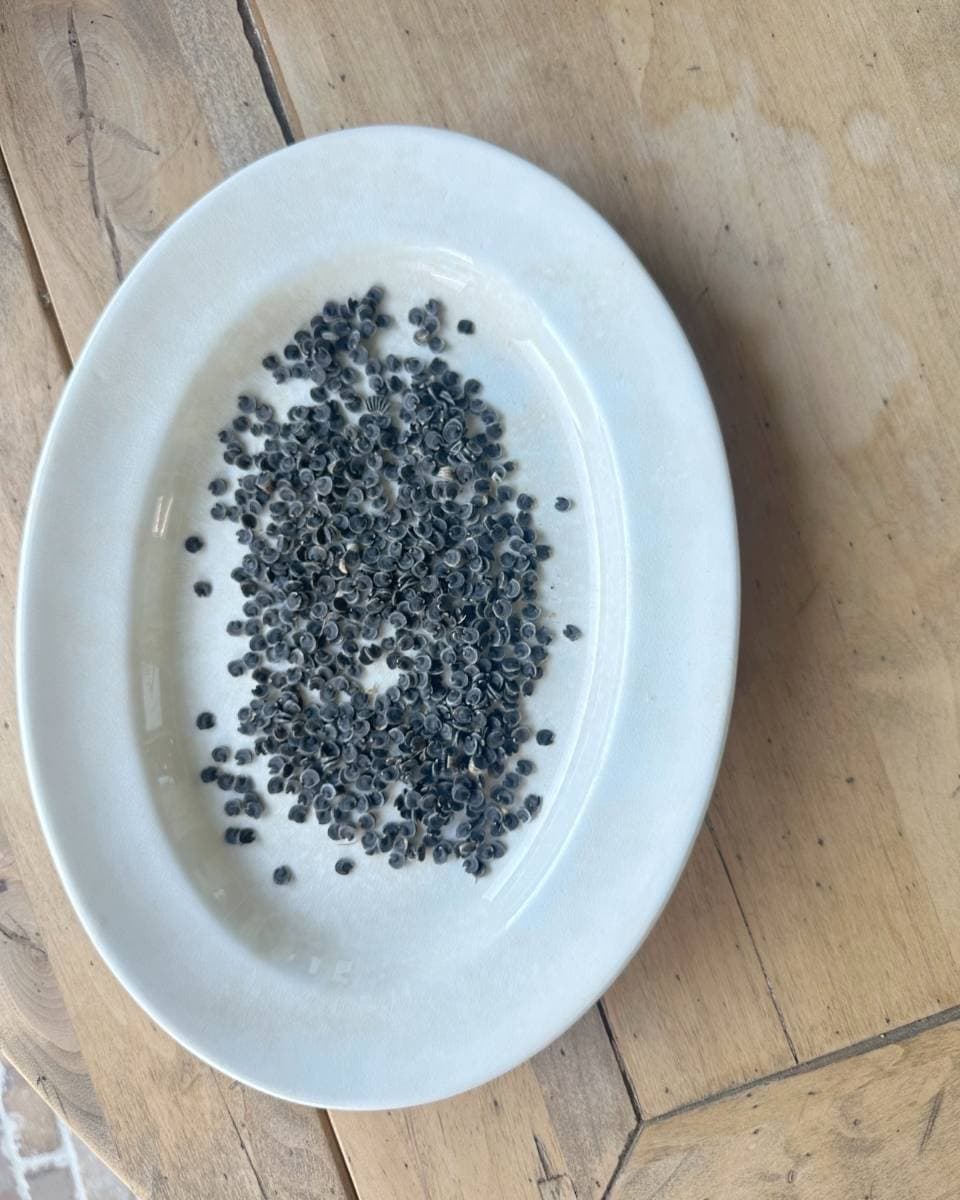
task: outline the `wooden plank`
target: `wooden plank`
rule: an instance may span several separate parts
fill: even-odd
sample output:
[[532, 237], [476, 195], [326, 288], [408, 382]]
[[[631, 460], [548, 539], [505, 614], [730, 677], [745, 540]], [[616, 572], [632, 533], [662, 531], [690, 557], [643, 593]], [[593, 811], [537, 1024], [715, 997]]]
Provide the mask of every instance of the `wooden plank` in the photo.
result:
[[603, 1005], [645, 1118], [795, 1063], [759, 966], [749, 933], [745, 928], [710, 833], [703, 830], [681, 882], [662, 919], [626, 971], [606, 995]]
[[[259, 10], [299, 120], [307, 134], [359, 122], [421, 121], [473, 132], [527, 155], [573, 185], [627, 237], [664, 287], [703, 362], [727, 438], [739, 507], [745, 584], [740, 688], [714, 812], [719, 842], [766, 972], [800, 1057], [807, 1059], [960, 1000], [960, 803], [960, 742], [955, 714], [960, 648], [955, 632], [958, 417], [953, 398], [959, 378], [956, 221], [960, 132], [954, 110], [960, 75], [960, 31], [950, 6], [810, 3], [555, 4], [482, 0], [466, 5], [380, 1], [348, 10], [296, 0], [260, 0]], [[689, 1055], [689, 1029], [661, 1057], [676, 1062], [679, 1094]], [[697, 970], [685, 946], [662, 955]], [[731, 1000], [703, 986], [715, 1013]], [[716, 1079], [730, 1074], [718, 1039]]]
[[597, 1011], [593, 1009], [559, 1041], [529, 1062], [489, 1084], [451, 1100], [414, 1109], [366, 1113], [332, 1112], [331, 1116], [359, 1195], [365, 1200], [486, 1200], [520, 1200], [532, 1196], [547, 1200], [581, 1200], [602, 1195], [636, 1122]]
[[[5, 833], [0, 830], [0, 1043], [4, 1054], [67, 1121], [104, 1158], [115, 1154], [111, 1135], [83, 1059], [76, 1033], [52, 970], [39, 927], [24, 888]], [[6, 778], [7, 786], [17, 786], [21, 781]]]
[[409, 1110], [366, 1113], [331, 1112], [331, 1116], [347, 1158], [358, 1193], [365, 1199], [429, 1200], [436, 1196], [483, 1200], [492, 1194], [507, 1200], [538, 1194], [544, 1197], [601, 1197], [637, 1122], [597, 1009], [593, 1007], [572, 1029], [529, 1062], [488, 1085], [448, 1101]]
[[[638, 117], [630, 79], [619, 71], [620, 37], [613, 8], [602, 21], [592, 5], [490, 2], [452, 8], [435, 4], [375, 3], [347, 12], [295, 0], [259, 0], [260, 19], [278, 60], [297, 121], [309, 135], [344, 123], [416, 122], [453, 127], [494, 140], [548, 167], [578, 189], [622, 229], [631, 224], [636, 246], [643, 251], [633, 198], [656, 187], [656, 179], [636, 171], [628, 178], [624, 146]], [[713, 847], [704, 844], [649, 951], [643, 951], [609, 999], [608, 1012], [643, 1111], [651, 1113], [793, 1062], [745, 927]], [[642, 6], [623, 19], [626, 31], [639, 38], [650, 32], [649, 11]], [[690, 248], [675, 246], [682, 264], [690, 257]], [[528, 116], [517, 122], [518, 108]]]
[[[73, 915], [48, 856], [22, 774], [10, 691], [1, 697], [5, 821], [35, 916], [24, 901], [9, 861], [0, 913], [15, 921], [0, 961], [8, 1002], [2, 1025], [10, 1058], [122, 1177], [142, 1194], [193, 1197], [212, 1189], [224, 1197], [352, 1196], [330, 1125], [314, 1112], [251, 1093], [200, 1064], [152, 1025], [99, 961]], [[21, 5], [5, 9], [0, 37], [0, 59], [8, 92], [22, 86], [15, 109], [1, 108], [0, 127], [7, 150], [13, 126], [20, 126], [11, 158], [20, 166], [19, 182], [40, 240], [47, 239], [49, 276], [43, 285], [68, 319], [74, 346], [81, 341], [94, 311], [115, 282], [98, 246], [87, 177], [63, 175], [55, 205], [45, 204], [50, 182], [29, 173], [48, 159], [24, 151], [24, 136], [46, 146], [51, 161], [63, 112], [49, 104], [50, 94], [29, 94], [32, 81], [42, 87], [65, 69], [58, 55], [75, 60], [74, 32], [60, 44], [43, 39], [68, 28], [98, 47], [85, 67], [104, 87], [96, 129], [124, 128], [122, 106], [150, 112], [151, 80], [143, 71], [147, 59], [158, 74], [170, 46], [159, 34], [160, 10], [128, 5], [123, 13], [99, 14], [104, 26], [97, 34], [80, 33], [81, 8], [67, 5]], [[4, 175], [0, 192], [0, 321], [0, 360], [9, 382], [0, 446], [4, 454], [0, 550], [2, 660], [12, 662], [12, 624], [17, 557], [23, 509], [39, 444], [68, 363], [37, 294], [40, 286]], [[159, 146], [161, 175], [140, 180], [157, 200], [155, 232], [195, 192], [208, 186], [257, 128], [254, 119], [245, 133], [207, 135], [204, 122], [223, 118], [216, 106], [204, 115], [197, 99], [187, 143]], [[105, 213], [117, 213], [114, 231], [131, 229], [109, 202], [118, 180], [98, 184], [100, 234]], [[13, 56], [47, 63], [48, 74], [20, 72]], [[192, 55], [211, 38], [209, 8]], [[166, 38], [189, 11], [172, 8]], [[34, 973], [24, 979], [26, 955]], [[119, 240], [135, 254], [142, 247]], [[49, 965], [63, 989], [56, 992]], [[167, 95], [164, 113], [175, 107]], [[131, 171], [128, 186], [141, 177]]]
[[769, 1200], [772, 1196], [805, 1200], [951, 1200], [957, 1194], [956, 1165], [960, 1147], [957, 1098], [960, 1091], [960, 1029], [955, 1022], [893, 1044], [751, 1090], [645, 1127], [611, 1191], [611, 1200]]
[[[11, 689], [0, 691], [0, 771], [4, 780], [4, 818], [20, 871], [19, 877], [7, 848], [0, 847], [4, 890], [0, 890], [0, 965], [6, 1001], [0, 1025], [9, 1058], [111, 1167], [143, 1195], [196, 1197], [216, 1183], [218, 1196], [244, 1198], [303, 1196], [348, 1197], [353, 1193], [342, 1174], [339, 1153], [317, 1114], [239, 1088], [193, 1058], [160, 1032], [122, 989], [95, 954], [64, 895], [41, 834], [22, 770]], [[6, 176], [0, 177], [0, 366], [8, 387], [0, 449], [4, 456], [0, 516], [0, 659], [12, 663], [14, 593], [21, 518], [39, 443], [64, 375], [65, 362], [58, 338], [39, 299]], [[243, 1118], [248, 1109], [258, 1114], [254, 1123]]]
[[223, 0], [200, 5], [184, 0], [145, 4], [130, 0], [105, 3], [10, 0], [0, 18], [0, 64], [7, 101], [0, 107], [0, 141], [69, 349], [74, 356], [119, 280], [172, 219], [231, 170], [283, 144], [234, 5]]

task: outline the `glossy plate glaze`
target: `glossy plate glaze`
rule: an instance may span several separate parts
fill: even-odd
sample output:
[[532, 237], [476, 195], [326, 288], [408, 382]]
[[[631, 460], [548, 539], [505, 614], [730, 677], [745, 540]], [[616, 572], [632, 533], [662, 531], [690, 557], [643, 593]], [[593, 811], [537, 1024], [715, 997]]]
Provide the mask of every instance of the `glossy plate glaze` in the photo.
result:
[[[25, 752], [38, 811], [58, 868], [81, 919], [112, 970], [155, 1020], [206, 1061], [251, 1085], [293, 1100], [340, 1108], [389, 1108], [437, 1099], [476, 1085], [524, 1060], [567, 1028], [618, 974], [656, 920], [681, 871], [706, 808], [722, 749], [734, 679], [738, 614], [737, 535], [727, 468], [713, 408], [693, 356], [666, 303], [624, 243], [584, 202], [546, 173], [490, 145], [438, 130], [384, 127], [345, 131], [301, 143], [244, 169], [193, 207], [148, 252], [107, 308], [74, 370], [46, 441], [27, 522], [19, 604], [19, 687]], [[446, 357], [454, 368], [484, 380], [486, 397], [503, 411], [518, 484], [541, 499], [535, 516], [556, 553], [545, 565], [543, 604], [552, 626], [580, 625], [582, 641], [557, 639], [528, 715], [558, 735], [536, 754], [543, 815], [509, 837], [509, 853], [477, 883], [454, 864], [389, 871], [383, 858], [363, 858], [347, 879], [332, 871], [341, 850], [314, 824], [295, 826], [277, 804], [250, 847], [224, 845], [223, 793], [197, 780], [215, 743], [239, 744], [232, 719], [247, 690], [224, 671], [236, 644], [223, 630], [241, 600], [227, 573], [239, 554], [231, 526], [210, 521], [208, 479], [223, 471], [215, 432], [233, 415], [236, 394], [251, 390], [283, 406], [300, 397], [295, 384], [278, 390], [259, 362], [330, 297], [360, 292], [376, 281], [388, 290], [384, 307], [401, 318], [382, 349], [411, 349], [405, 311], [431, 294], [478, 327], [473, 337], [452, 335]], [[295, 883], [276, 888], [270, 873], [282, 861], [294, 868]], [[184, 554], [183, 537], [198, 531], [208, 540], [201, 556]], [[218, 728], [202, 734], [193, 723], [201, 708], [218, 713]], [[215, 582], [211, 598], [197, 600], [190, 585], [200, 576]], [[568, 514], [553, 510], [558, 493], [575, 500]]]

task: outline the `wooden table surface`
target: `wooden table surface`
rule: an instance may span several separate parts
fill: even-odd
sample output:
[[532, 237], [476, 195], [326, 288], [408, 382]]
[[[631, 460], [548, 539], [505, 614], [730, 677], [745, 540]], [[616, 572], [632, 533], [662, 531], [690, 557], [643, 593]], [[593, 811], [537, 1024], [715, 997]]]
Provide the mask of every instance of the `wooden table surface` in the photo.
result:
[[[0, 4], [0, 357], [0, 508], [2, 856], [0, 863], [0, 1030], [4, 1051], [67, 1121], [144, 1197], [534, 1200], [956, 1197], [960, 1162], [960, 754], [956, 689], [960, 673], [960, 240], [960, 8], [955, 0], [762, 0], [447, 0], [3, 0]], [[743, 631], [739, 687], [726, 759], [705, 829], [667, 913], [621, 980], [573, 1030], [528, 1064], [474, 1093], [418, 1110], [322, 1114], [263, 1097], [202, 1065], [158, 1030], [116, 984], [81, 930], [49, 861], [24, 780], [13, 713], [12, 628], [19, 531], [35, 459], [64, 378], [105, 301], [148, 245], [183, 209], [228, 173], [295, 138], [376, 121], [444, 125], [494, 140], [556, 173], [595, 205], [630, 242], [672, 302], [700, 358], [720, 414], [737, 492], [743, 555]]]

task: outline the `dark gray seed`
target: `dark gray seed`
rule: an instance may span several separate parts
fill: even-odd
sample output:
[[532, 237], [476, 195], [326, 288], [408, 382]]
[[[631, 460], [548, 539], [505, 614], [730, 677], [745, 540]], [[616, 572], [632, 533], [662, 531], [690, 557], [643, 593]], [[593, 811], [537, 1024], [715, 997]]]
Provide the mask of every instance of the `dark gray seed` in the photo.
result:
[[288, 819], [296, 823], [304, 823], [309, 815], [309, 811], [306, 805], [300, 804], [296, 804], [291, 807], [288, 812]]
[[402, 867], [406, 860], [405, 854], [399, 850], [392, 850], [388, 857], [388, 864], [391, 868], [398, 869]]
[[354, 864], [350, 859], [342, 858], [335, 863], [335, 872], [339, 875], [347, 875], [354, 869]]
[[464, 334], [473, 334], [475, 331], [475, 325], [472, 320], [464, 318], [458, 321], [457, 328], [457, 332]]
[[231, 755], [229, 747], [225, 746], [218, 746], [213, 749], [211, 753], [212, 760], [217, 763], [224, 763], [228, 761]]
[[546, 729], [540, 729], [536, 735], [536, 742], [542, 746], [548, 746], [554, 743], [555, 737], [553, 731]]
[[204, 543], [202, 539], [194, 534], [185, 538], [184, 547], [189, 553], [196, 553], [203, 548]]
[[212, 584], [207, 581], [196, 581], [193, 585], [193, 592], [199, 597], [209, 597], [212, 593]]
[[572, 507], [572, 503], [568, 498], [561, 496], [556, 498], [554, 505], [555, 509], [560, 512], [566, 512]]
[[568, 640], [573, 641], [578, 640], [582, 635], [582, 631], [576, 626], [572, 624], [567, 624], [563, 630], [563, 634]]
[[239, 841], [241, 830], [236, 827], [228, 827], [224, 832], [224, 841], [230, 844], [235, 844]]
[[205, 730], [213, 728], [216, 722], [214, 716], [211, 712], [205, 711], [198, 715], [195, 722], [198, 729]]
[[203, 783], [211, 783], [216, 781], [218, 774], [217, 769], [212, 766], [207, 766], [202, 769], [200, 773], [200, 778]]
[[224, 811], [226, 815], [231, 817], [238, 816], [241, 812], [241, 805], [239, 801], [235, 799], [229, 799], [224, 804]]
[[275, 884], [280, 885], [286, 884], [291, 880], [292, 872], [288, 866], [283, 865], [276, 868], [273, 873], [273, 880]]

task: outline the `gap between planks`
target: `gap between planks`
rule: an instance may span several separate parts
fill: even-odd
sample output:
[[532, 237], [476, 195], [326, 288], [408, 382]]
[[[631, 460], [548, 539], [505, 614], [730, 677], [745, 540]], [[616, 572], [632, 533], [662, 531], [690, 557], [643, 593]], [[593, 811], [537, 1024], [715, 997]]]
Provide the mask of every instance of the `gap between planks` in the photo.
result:
[[738, 894], [712, 821], [708, 811], [704, 821], [705, 826], [710, 835], [751, 945], [766, 986], [769, 996], [786, 1043], [795, 1065], [799, 1065], [800, 1061], [796, 1047], [787, 1026], [783, 1011], [775, 993], [772, 981], [768, 973], [757, 943], [748, 921], [744, 907]]
[[929, 1031], [960, 1020], [960, 1005], [955, 1005], [917, 1020], [787, 1068], [717, 1092], [640, 1121], [628, 1138], [613, 1174], [602, 1194], [601, 1200], [608, 1200], [644, 1129], [662, 1124], [674, 1118], [794, 1077], [810, 1074], [836, 1063], [862, 1056], [877, 1050], [904, 1042]]
[[256, 7], [256, 0], [237, 0], [237, 9], [245, 37], [250, 47], [265, 94], [286, 145], [291, 145], [304, 137], [303, 130], [283, 81], [283, 75]]

